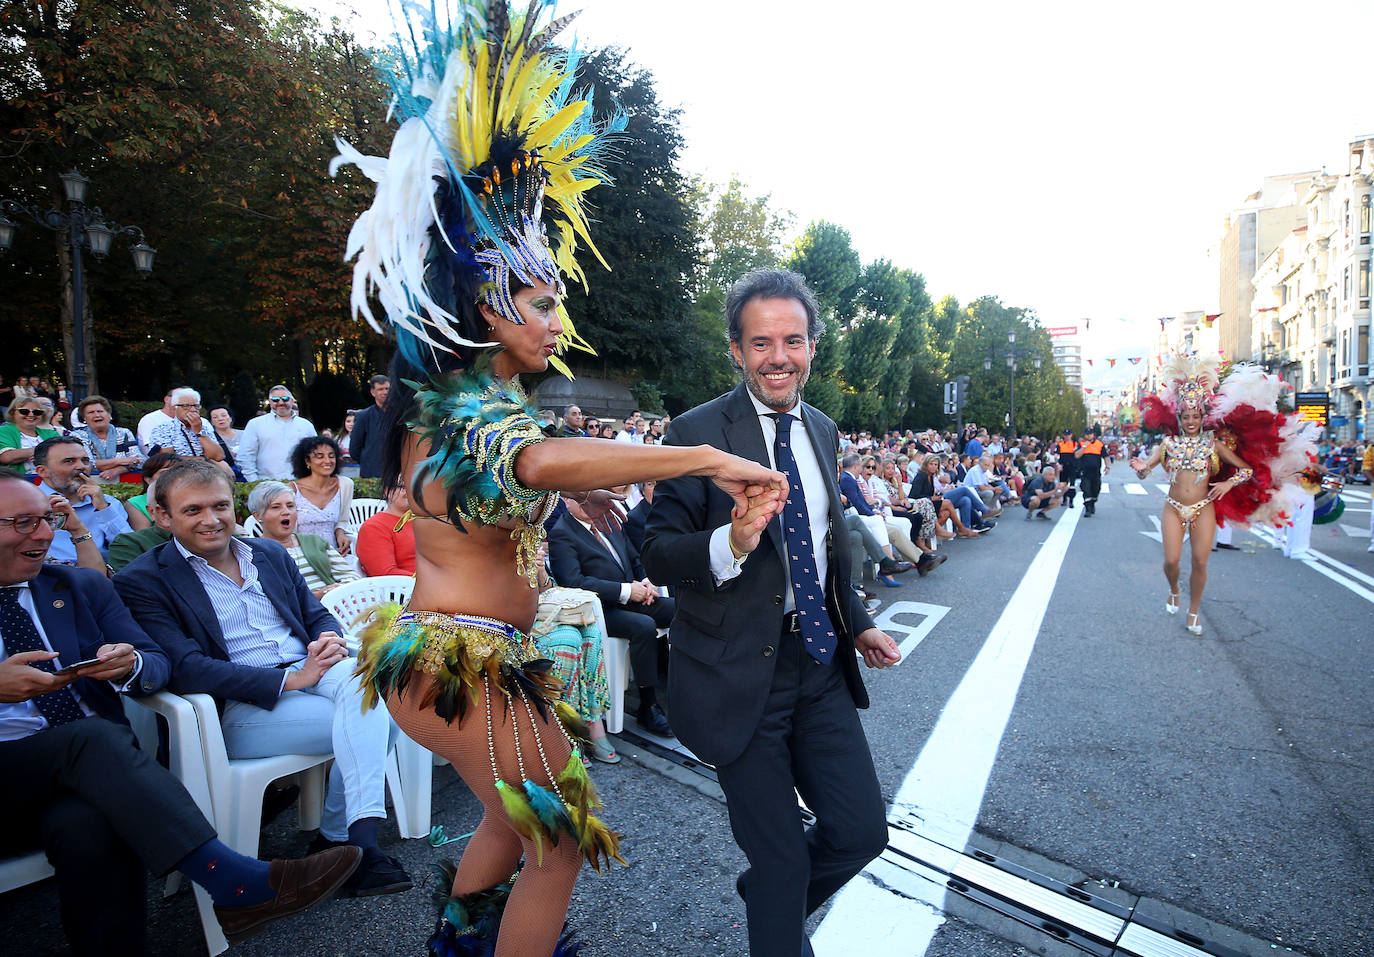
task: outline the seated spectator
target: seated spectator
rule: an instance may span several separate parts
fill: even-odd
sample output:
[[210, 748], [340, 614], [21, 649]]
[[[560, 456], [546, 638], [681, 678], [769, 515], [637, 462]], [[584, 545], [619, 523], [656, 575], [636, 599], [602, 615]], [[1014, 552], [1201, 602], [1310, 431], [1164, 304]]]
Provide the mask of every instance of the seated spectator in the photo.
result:
[[892, 513], [895, 517], [907, 519], [911, 527], [910, 536], [922, 553], [917, 563], [917, 571], [922, 577], [947, 560], [948, 556], [936, 554], [935, 540], [938, 536], [934, 506], [928, 499], [913, 499], [908, 495], [909, 485], [901, 480], [904, 470], [897, 459], [887, 456], [880, 466], [880, 477], [888, 497]]
[[85, 445], [94, 468], [101, 478], [110, 481], [118, 480], [121, 474], [139, 469], [145, 457], [139, 448], [136, 436], [129, 430], [112, 424], [113, 409], [108, 399], [98, 395], [91, 395], [82, 400], [77, 409], [79, 417], [84, 424], [73, 432]]
[[135, 431], [139, 441], [141, 449], [147, 454], [152, 451], [152, 433], [158, 426], [175, 424], [177, 420], [172, 396], [175, 389], [170, 389], [164, 396], [162, 408], [147, 413], [140, 419]]
[[1021, 504], [1026, 510], [1026, 519], [1029, 520], [1033, 517], [1048, 519], [1048, 510], [1062, 504], [1066, 486], [1056, 481], [1057, 471], [1054, 466], [1046, 466], [1039, 475], [1028, 482], [1022, 495]]
[[353, 546], [340, 522], [346, 517], [353, 498], [354, 480], [340, 474], [341, 456], [336, 442], [328, 436], [312, 435], [299, 441], [291, 453], [291, 467], [296, 480], [290, 484], [297, 494], [296, 503], [300, 531], [332, 542], [341, 554], [349, 554]]
[[317, 599], [339, 585], [360, 577], [348, 560], [327, 541], [319, 536], [297, 531], [297, 506], [294, 493], [288, 486], [273, 479], [255, 485], [247, 501], [249, 510], [259, 522], [264, 536], [283, 546], [294, 561], [299, 572]]
[[46, 426], [48, 418], [47, 410], [36, 397], [27, 396], [14, 400], [7, 413], [7, 422], [0, 426], [0, 464], [16, 475], [36, 475], [33, 459], [35, 450], [42, 441], [60, 436], [59, 432]]
[[659, 669], [658, 629], [669, 627], [676, 608], [672, 598], [660, 597], [657, 586], [647, 579], [637, 551], [633, 550], [622, 528], [607, 535], [595, 528], [577, 500], [563, 496], [566, 511], [548, 537], [550, 564], [554, 579], [563, 586], [591, 590], [600, 598], [610, 634], [629, 641], [631, 665], [639, 691], [638, 724], [650, 733], [671, 738], [672, 730], [656, 699], [655, 684]]
[[588, 434], [583, 430], [584, 417], [580, 408], [574, 404], [564, 408], [563, 423], [558, 434], [562, 437], [584, 437]]
[[894, 587], [898, 584], [890, 576], [910, 571], [915, 567], [914, 563], [898, 560], [894, 554], [886, 523], [882, 515], [870, 506], [860, 483], [860, 472], [862, 460], [857, 453], [847, 453], [840, 458], [839, 485], [843, 503], [855, 511], [882, 548], [884, 559], [879, 566], [877, 580], [889, 587]]
[[[844, 516], [851, 541], [851, 548], [859, 548], [874, 567], [876, 581], [888, 587], [899, 587], [901, 583], [888, 576], [884, 576], [878, 571], [883, 563], [890, 560], [881, 545], [874, 537], [860, 515], [852, 509], [846, 509]], [[851, 584], [856, 592], [863, 596], [866, 606], [875, 597], [862, 587], [863, 561], [856, 553], [851, 572]]]
[[187, 388], [179, 388], [172, 391], [174, 421], [157, 425], [151, 432], [150, 449], [175, 452], [184, 458], [204, 458], [231, 474], [231, 468], [225, 460], [225, 451], [221, 446], [209, 421], [201, 417], [200, 395], [197, 391]]
[[0, 411], [7, 407], [14, 399], [14, 387], [8, 384], [5, 380], [4, 376], [0, 374]]
[[80, 518], [85, 531], [75, 535], [64, 529], [55, 529], [49, 549], [49, 561], [75, 564], [78, 560], [78, 538], [93, 542], [102, 557], [100, 567], [103, 571], [103, 558], [115, 536], [130, 530], [126, 512], [117, 500], [105, 496], [99, 484], [90, 478], [91, 461], [85, 445], [78, 438], [60, 436], [43, 441], [34, 451], [34, 462], [41, 481], [39, 488], [46, 495], [59, 494], [70, 503], [73, 513]]
[[921, 563], [929, 546], [919, 545], [912, 539], [913, 523], [909, 516], [897, 516], [893, 510], [888, 486], [877, 474], [879, 467], [877, 457], [870, 455], [864, 457], [861, 465], [860, 488], [874, 512], [882, 517], [895, 555], [916, 566], [922, 577], [932, 568], [930, 562]]
[[942, 460], [939, 453], [930, 453], [923, 458], [921, 468], [915, 475], [910, 485], [909, 496], [915, 500], [924, 499], [930, 502], [936, 513], [937, 528], [947, 522], [952, 522], [959, 537], [966, 538], [977, 538], [980, 534], [965, 524], [958, 508], [950, 501], [946, 500], [942, 493], [936, 489], [936, 479], [939, 474]]
[[400, 892], [413, 886], [402, 867], [378, 848], [378, 828], [385, 815], [385, 764], [395, 729], [382, 703], [363, 711], [362, 692], [337, 622], [312, 594], [288, 554], [275, 540], [234, 538], [234, 488], [227, 475], [204, 459], [186, 459], [159, 475], [153, 509], [158, 525], [172, 533], [172, 540], [138, 557], [114, 578], [115, 586], [137, 622], [169, 656], [172, 672], [169, 687], [180, 693], [211, 693], [221, 705], [221, 724], [229, 758], [255, 758], [287, 753], [334, 753], [321, 832], [311, 849], [347, 843], [363, 849], [362, 861], [343, 891], [356, 896]]
[[[43, 552], [51, 541], [55, 517], [41, 491], [11, 472], [0, 474], [0, 735], [0, 771], [8, 785], [0, 789], [0, 812], [11, 825], [0, 831], [0, 857], [43, 850], [55, 870], [62, 925], [72, 952], [79, 955], [145, 954], [147, 870], [159, 876], [176, 870], [208, 891], [225, 934], [232, 942], [274, 920], [306, 909], [330, 897], [357, 865], [357, 849], [337, 849], [305, 860], [264, 862], [241, 855], [222, 843], [181, 783], [136, 744], [118, 695], [144, 696], [162, 689], [170, 673], [167, 657], [134, 622], [103, 575], [45, 563]], [[65, 665], [98, 658], [98, 662], [66, 675], [57, 671]]]
[[159, 473], [177, 462], [181, 461], [181, 456], [174, 452], [158, 452], [150, 455], [144, 460], [141, 475], [143, 491], [140, 495], [131, 497], [125, 501], [124, 505], [131, 529], [135, 531], [146, 529], [154, 525], [148, 508], [153, 482]]
[[43, 426], [55, 430], [59, 435], [66, 436], [71, 435], [71, 429], [64, 419], [63, 411], [55, 407], [54, 400], [47, 396], [39, 396], [38, 400], [44, 407], [47, 417]]
[[961, 484], [963, 473], [952, 457], [946, 460], [945, 469], [934, 474], [935, 487], [945, 500], [949, 501], [958, 509], [965, 524], [977, 533], [989, 531], [995, 527], [993, 523], [985, 521], [984, 515], [988, 507], [983, 504], [981, 498], [971, 489]]
[[398, 488], [388, 495], [386, 508], [370, 517], [362, 523], [357, 534], [356, 553], [364, 575], [370, 577], [385, 575], [414, 575], [416, 560], [414, 529], [410, 521], [401, 522], [409, 508], [408, 492], [403, 488]]
[[619, 763], [620, 757], [607, 739], [603, 716], [610, 706], [610, 691], [606, 676], [603, 651], [604, 638], [597, 623], [599, 600], [591, 591], [556, 586], [547, 571], [548, 546], [546, 542], [540, 546], [539, 582], [540, 600], [538, 613], [530, 634], [544, 655], [553, 663], [553, 670], [564, 686], [560, 697], [569, 704], [588, 725], [590, 745], [584, 764], [591, 758], [610, 764]]
[[13, 401], [18, 401], [25, 398], [33, 397], [37, 394], [30, 383], [30, 378], [27, 376], [19, 376], [16, 380], [13, 392]]
[[993, 455], [986, 453], [979, 459], [968, 462], [962, 484], [976, 492], [986, 509], [984, 517], [990, 519], [1000, 515], [1002, 511], [1000, 503], [1003, 494], [1007, 493], [1005, 484], [995, 481], [990, 474], [992, 467]]

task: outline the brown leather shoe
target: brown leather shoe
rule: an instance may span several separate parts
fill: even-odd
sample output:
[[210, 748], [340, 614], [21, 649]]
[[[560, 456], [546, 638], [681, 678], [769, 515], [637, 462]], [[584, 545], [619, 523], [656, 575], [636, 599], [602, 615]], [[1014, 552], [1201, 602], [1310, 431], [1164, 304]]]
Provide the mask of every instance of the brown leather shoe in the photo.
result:
[[215, 913], [227, 940], [235, 943], [255, 934], [272, 921], [303, 912], [330, 898], [352, 874], [362, 859], [362, 849], [352, 845], [343, 845], [300, 859], [270, 861], [269, 885], [277, 892], [276, 896], [260, 904], [242, 907], [214, 907]]

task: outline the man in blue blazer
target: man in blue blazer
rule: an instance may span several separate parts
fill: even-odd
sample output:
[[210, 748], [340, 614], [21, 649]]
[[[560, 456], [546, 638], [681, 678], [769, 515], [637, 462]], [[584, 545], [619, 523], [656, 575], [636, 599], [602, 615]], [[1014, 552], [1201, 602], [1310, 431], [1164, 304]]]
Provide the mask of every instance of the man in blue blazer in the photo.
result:
[[317, 847], [351, 843], [363, 849], [363, 861], [343, 893], [358, 896], [399, 892], [413, 886], [398, 861], [382, 853], [377, 842], [378, 825], [384, 818], [385, 759], [396, 731], [381, 703], [364, 714], [360, 687], [337, 622], [313, 595], [286, 549], [269, 539], [234, 539], [234, 489], [226, 474], [202, 459], [186, 459], [159, 475], [151, 510], [158, 525], [171, 533], [172, 540], [134, 559], [115, 577], [115, 586], [136, 620], [171, 660], [170, 688], [183, 693], [207, 692], [218, 700], [226, 747], [231, 758], [252, 758], [280, 754], [333, 752], [335, 758]]
[[[795, 957], [812, 952], [804, 934], [803, 920], [879, 853], [886, 844], [885, 806], [856, 709], [869, 706], [855, 652], [871, 667], [888, 667], [900, 660], [896, 645], [872, 620], [850, 582], [850, 547], [836, 480], [838, 431], [833, 421], [800, 399], [822, 324], [811, 292], [797, 273], [758, 269], [734, 284], [726, 300], [730, 354], [744, 380], [735, 390], [673, 419], [666, 445], [709, 445], [773, 467], [788, 476], [789, 493], [753, 487], [744, 512], [706, 479], [687, 477], [658, 483], [646, 531], [644, 565], [654, 580], [677, 587], [677, 613], [670, 630], [669, 709], [676, 735], [699, 757], [715, 765], [728, 807], [732, 830], [750, 865], [735, 884], [746, 903], [751, 957]], [[797, 804], [797, 792], [817, 817], [808, 833]]]
[[223, 845], [180, 782], [137, 747], [118, 695], [153, 693], [165, 684], [170, 670], [165, 655], [135, 623], [107, 580], [96, 571], [44, 563], [60, 517], [53, 513], [46, 495], [18, 475], [0, 473], [0, 783], [0, 857], [42, 848], [56, 871], [62, 923], [74, 954], [145, 954], [146, 868], [160, 875], [175, 868], [210, 891], [226, 933], [232, 940], [274, 919], [296, 913], [330, 896], [352, 873], [361, 855], [356, 849], [336, 850], [301, 861], [264, 862], [244, 857]]

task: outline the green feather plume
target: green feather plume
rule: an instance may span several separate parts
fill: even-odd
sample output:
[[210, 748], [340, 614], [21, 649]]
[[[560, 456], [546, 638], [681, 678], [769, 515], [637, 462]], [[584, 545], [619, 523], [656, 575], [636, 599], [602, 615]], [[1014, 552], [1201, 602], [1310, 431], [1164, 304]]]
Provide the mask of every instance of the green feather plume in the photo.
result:
[[525, 780], [523, 787], [529, 804], [543, 826], [552, 844], [557, 846], [560, 832], [574, 836], [578, 833], [563, 801], [554, 793], [530, 780]]
[[515, 830], [534, 844], [537, 864], [542, 866], [543, 847], [546, 835], [542, 824], [521, 791], [508, 785], [504, 780], [498, 779], [496, 785], [505, 812]]

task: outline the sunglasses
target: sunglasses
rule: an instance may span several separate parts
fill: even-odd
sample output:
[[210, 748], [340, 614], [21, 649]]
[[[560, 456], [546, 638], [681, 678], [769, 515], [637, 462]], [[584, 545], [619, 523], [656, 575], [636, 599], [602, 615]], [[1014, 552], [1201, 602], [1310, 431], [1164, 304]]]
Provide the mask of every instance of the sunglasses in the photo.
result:
[[38, 526], [40, 522], [45, 522], [54, 530], [63, 528], [66, 523], [66, 515], [53, 512], [49, 512], [40, 516], [28, 515], [5, 518], [0, 518], [0, 525], [7, 524], [11, 525], [16, 533], [23, 535], [31, 534]]
[[273, 397], [268, 400], [270, 404], [279, 404], [290, 403], [293, 399], [290, 397]]
[[44, 415], [47, 411], [43, 409], [18, 409], [15, 414], [20, 415], [33, 417]]

